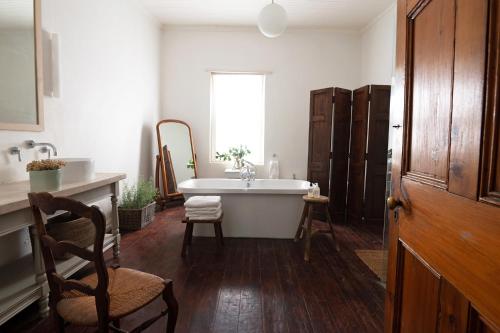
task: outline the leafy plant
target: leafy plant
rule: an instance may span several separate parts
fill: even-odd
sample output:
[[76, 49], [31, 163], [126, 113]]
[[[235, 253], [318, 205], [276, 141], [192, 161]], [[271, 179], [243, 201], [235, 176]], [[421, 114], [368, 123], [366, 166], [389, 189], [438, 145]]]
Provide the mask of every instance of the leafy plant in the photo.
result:
[[65, 162], [58, 160], [44, 159], [46, 160], [36, 160], [31, 162], [27, 164], [26, 169], [27, 172], [34, 171], [55, 170], [57, 170], [65, 166]]
[[242, 159], [246, 156], [250, 154], [252, 152], [246, 147], [248, 146], [241, 145], [238, 147], [234, 147], [230, 148], [228, 152], [221, 153], [217, 152], [215, 158], [222, 161], [230, 161], [233, 159], [238, 161]]
[[129, 186], [128, 184], [125, 185], [121, 199], [120, 208], [131, 209], [140, 209], [146, 206], [155, 201], [158, 195], [158, 191], [155, 187], [152, 180], [144, 181], [146, 180], [139, 180], [136, 185]]

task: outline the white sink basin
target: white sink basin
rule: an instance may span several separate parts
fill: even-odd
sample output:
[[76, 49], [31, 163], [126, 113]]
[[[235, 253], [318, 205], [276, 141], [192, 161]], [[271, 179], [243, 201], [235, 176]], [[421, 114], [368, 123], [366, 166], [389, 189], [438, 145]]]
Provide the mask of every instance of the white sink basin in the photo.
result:
[[89, 181], [95, 178], [94, 164], [94, 160], [87, 158], [57, 158], [57, 159], [65, 162], [66, 164], [62, 169], [62, 183], [65, 184], [75, 183]]

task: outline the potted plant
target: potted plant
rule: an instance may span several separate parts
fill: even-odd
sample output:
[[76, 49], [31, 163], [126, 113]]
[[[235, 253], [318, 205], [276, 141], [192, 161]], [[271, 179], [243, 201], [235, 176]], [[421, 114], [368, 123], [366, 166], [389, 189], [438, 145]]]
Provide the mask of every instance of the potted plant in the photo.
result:
[[58, 160], [45, 159], [47, 160], [36, 160], [31, 162], [27, 164], [26, 169], [29, 173], [30, 185], [30, 192], [36, 192], [55, 191], [60, 190], [61, 186], [61, 174], [62, 176], [61, 168], [65, 166], [65, 162]]
[[155, 212], [156, 199], [158, 195], [158, 192], [154, 185], [152, 180], [145, 181], [143, 180], [139, 180], [136, 185], [125, 185], [118, 210], [119, 214], [120, 228], [124, 230], [138, 230], [148, 225], [153, 219]]
[[230, 161], [234, 158], [234, 164], [233, 168], [236, 169], [241, 169], [243, 165], [242, 162], [243, 158], [251, 153], [251, 151], [246, 147], [248, 146], [241, 145], [238, 147], [234, 147], [230, 148], [228, 152], [222, 153], [216, 152], [216, 154], [215, 158], [222, 161]]

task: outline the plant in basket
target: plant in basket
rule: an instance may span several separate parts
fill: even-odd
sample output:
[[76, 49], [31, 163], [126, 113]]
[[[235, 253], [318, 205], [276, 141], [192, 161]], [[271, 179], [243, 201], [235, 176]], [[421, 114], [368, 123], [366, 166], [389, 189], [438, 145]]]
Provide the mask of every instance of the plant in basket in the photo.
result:
[[155, 213], [156, 199], [158, 195], [158, 191], [155, 187], [152, 180], [140, 180], [134, 185], [125, 185], [121, 198], [120, 204], [118, 208], [120, 225], [120, 229], [125, 230], [140, 230], [151, 222]]

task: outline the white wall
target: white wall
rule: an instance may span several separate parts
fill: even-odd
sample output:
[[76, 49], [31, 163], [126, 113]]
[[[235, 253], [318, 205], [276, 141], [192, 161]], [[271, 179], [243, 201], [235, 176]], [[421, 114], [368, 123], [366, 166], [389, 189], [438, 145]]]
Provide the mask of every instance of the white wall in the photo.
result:
[[[309, 105], [309, 91], [315, 89], [336, 86], [354, 89], [360, 85], [360, 41], [358, 32], [319, 30], [289, 30], [281, 37], [274, 39], [267, 39], [254, 28], [167, 27], [164, 31], [162, 42], [162, 117], [184, 120], [191, 125], [198, 156], [200, 177], [224, 177], [223, 171], [226, 165], [209, 163], [210, 97], [210, 83], [208, 70], [259, 71], [270, 71], [266, 84], [265, 155], [266, 165], [273, 153], [277, 153], [280, 161], [280, 178], [291, 178], [294, 173], [300, 179], [306, 179], [307, 164]], [[259, 167], [257, 177], [267, 177], [267, 167]], [[241, 127], [246, 122], [242, 118]]]
[[378, 16], [363, 29], [361, 33], [361, 79], [360, 86], [371, 84], [391, 84], [394, 65], [395, 55], [396, 19], [396, 4], [394, 3]]
[[[43, 0], [42, 5], [42, 25], [45, 30], [59, 33], [61, 66], [62, 96], [58, 99], [45, 98], [45, 131], [40, 133], [0, 131], [0, 183], [27, 179], [25, 164], [35, 158], [45, 157], [37, 154], [35, 150], [22, 150], [23, 162], [18, 162], [17, 157], [6, 154], [7, 147], [20, 145], [24, 140], [47, 141], [56, 144], [61, 157], [91, 157], [95, 159], [96, 171], [125, 172], [130, 180], [135, 180], [140, 175], [151, 177], [155, 150], [153, 130], [159, 114], [159, 97], [160, 27], [157, 21], [143, 10], [136, 0]], [[28, 251], [26, 244], [27, 231], [9, 236], [10, 241], [1, 240], [0, 252], [10, 258]], [[0, 256], [0, 263], [9, 259], [4, 256]]]
[[[363, 29], [361, 33], [361, 79], [360, 86], [371, 84], [382, 84], [391, 85], [395, 62], [396, 38], [396, 27], [397, 15], [396, 4], [395, 2], [378, 16]], [[391, 148], [394, 128], [390, 127], [389, 130], [388, 147]]]

